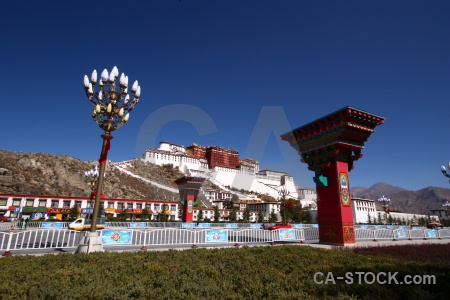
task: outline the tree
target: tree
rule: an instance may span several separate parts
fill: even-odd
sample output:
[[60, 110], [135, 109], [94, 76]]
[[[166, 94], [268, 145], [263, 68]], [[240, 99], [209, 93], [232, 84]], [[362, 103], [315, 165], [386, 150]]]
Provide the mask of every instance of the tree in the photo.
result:
[[104, 203], [101, 200], [100, 204], [97, 218], [99, 218], [105, 215]]
[[169, 216], [170, 212], [168, 214], [169, 209], [169, 205], [167, 203], [163, 203], [165, 204], [162, 204], [161, 210], [159, 214], [158, 215], [159, 221], [163, 222], [167, 222], [169, 220]]
[[368, 224], [372, 224], [372, 219], [369, 211], [367, 212], [368, 216]]
[[243, 216], [243, 220], [247, 222], [251, 221], [250, 220], [250, 214], [251, 214], [249, 206], [247, 205], [244, 211]]
[[309, 224], [313, 223], [313, 218], [311, 212], [309, 210], [305, 210], [303, 213], [303, 222], [307, 224]]
[[291, 220], [294, 222], [301, 222], [302, 218], [302, 211], [303, 211], [300, 200], [299, 202], [291, 198], [287, 200], [283, 200], [282, 199], [280, 212], [283, 218], [283, 221], [288, 222]]
[[232, 210], [229, 215], [229, 220], [233, 222], [235, 222], [237, 219], [237, 212], [236, 207], [233, 207]]
[[75, 202], [74, 206], [71, 209], [69, 214], [69, 218], [72, 220], [74, 220], [78, 218], [79, 214], [79, 207], [77, 203]]
[[258, 219], [258, 223], [263, 223], [264, 221], [264, 215], [262, 211], [258, 211], [258, 216], [257, 214]]
[[120, 220], [125, 221], [127, 216], [127, 211], [128, 213], [127, 209], [123, 209], [125, 210], [122, 210], [122, 212], [120, 212], [117, 216]]
[[142, 211], [141, 216], [141, 220], [147, 220], [149, 219], [149, 215], [150, 215], [148, 210], [149, 209], [145, 208]]
[[289, 194], [288, 190], [284, 187], [282, 189], [278, 191], [278, 192], [280, 196], [281, 207], [280, 212], [283, 218], [284, 223], [285, 222], [289, 222], [287, 221], [291, 220], [295, 222], [300, 222], [302, 217], [302, 209], [301, 202], [291, 198], [288, 199], [287, 197]]
[[201, 207], [198, 211], [197, 217], [197, 221], [201, 222], [203, 220], [204, 216], [203, 215], [203, 211]]
[[220, 221], [220, 214], [218, 206], [214, 206], [214, 223], [219, 223]]
[[388, 224], [392, 225], [391, 224], [393, 223], [393, 219], [391, 215], [389, 213], [388, 220]]

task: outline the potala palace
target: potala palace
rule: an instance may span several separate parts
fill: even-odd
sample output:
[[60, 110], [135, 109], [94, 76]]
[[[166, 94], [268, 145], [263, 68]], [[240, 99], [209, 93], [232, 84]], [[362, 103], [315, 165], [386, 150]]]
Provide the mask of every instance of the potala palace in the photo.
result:
[[[219, 187], [224, 191], [229, 191], [230, 189], [244, 191], [244, 193], [234, 193], [238, 195], [241, 200], [258, 200], [253, 196], [249, 196], [248, 193], [271, 196], [276, 199], [280, 199], [280, 191], [285, 190], [287, 198], [301, 199], [303, 207], [316, 208], [316, 194], [314, 190], [308, 189], [301, 189], [295, 184], [292, 176], [284, 172], [272, 170], [260, 170], [258, 161], [251, 159], [240, 159], [238, 151], [214, 146], [200, 146], [194, 143], [187, 147], [182, 146], [163, 141], [160, 145], [158, 149], [151, 149], [144, 151], [143, 160], [157, 165], [161, 165], [170, 164], [178, 168], [188, 176], [199, 177], [206, 178]], [[202, 197], [210, 198], [208, 191], [204, 191]]]

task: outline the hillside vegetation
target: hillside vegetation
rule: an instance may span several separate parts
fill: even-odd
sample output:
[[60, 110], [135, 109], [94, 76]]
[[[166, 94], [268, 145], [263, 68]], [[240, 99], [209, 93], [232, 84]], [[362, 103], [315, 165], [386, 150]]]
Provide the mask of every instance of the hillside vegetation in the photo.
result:
[[[99, 163], [94, 161], [83, 162], [78, 159], [64, 155], [53, 155], [42, 153], [17, 153], [5, 151], [0, 151], [0, 193], [8, 193], [38, 195], [56, 195], [86, 197], [89, 193], [89, 189], [85, 182], [84, 172], [92, 169]], [[153, 186], [137, 178], [128, 175], [113, 167], [112, 162], [107, 163], [104, 189], [105, 197], [129, 199], [153, 199], [163, 200], [167, 198], [167, 191]], [[174, 188], [178, 188], [173, 181], [184, 175], [180, 172], [133, 159], [134, 171], [144, 177]]]

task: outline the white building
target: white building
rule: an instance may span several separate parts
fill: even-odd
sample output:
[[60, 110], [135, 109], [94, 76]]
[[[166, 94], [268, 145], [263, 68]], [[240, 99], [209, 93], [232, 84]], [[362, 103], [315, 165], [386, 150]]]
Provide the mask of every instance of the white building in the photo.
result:
[[280, 203], [278, 202], [247, 202], [246, 205], [249, 206], [250, 210], [253, 211], [260, 211], [262, 212], [264, 217], [264, 221], [266, 222], [270, 220], [270, 215], [274, 212], [277, 218], [277, 221], [281, 221], [280, 207]]
[[[394, 212], [390, 212], [387, 214], [383, 211], [377, 211], [375, 205], [375, 201], [370, 199], [352, 198], [352, 206], [353, 220], [354, 224], [369, 224], [369, 215], [370, 217], [371, 223], [377, 223], [380, 219], [382, 223], [386, 222], [389, 217], [392, 219], [396, 219], [404, 221], [416, 221], [420, 218], [428, 218], [428, 215], [418, 214], [404, 213]], [[439, 217], [433, 215], [429, 217], [433, 220], [439, 221]]]
[[170, 164], [178, 168], [188, 176], [205, 177], [225, 191], [228, 187], [251, 192], [272, 196], [276, 199], [280, 198], [279, 191], [285, 188], [288, 193], [288, 197], [298, 199], [298, 194], [297, 189], [292, 176], [287, 173], [273, 170], [259, 170], [259, 165], [258, 161], [250, 159], [242, 159], [239, 168], [231, 168], [220, 166], [214, 166], [210, 168], [206, 159], [197, 157], [187, 152], [185, 147], [167, 142], [160, 142], [160, 147], [157, 149], [150, 149], [145, 151], [143, 157], [144, 161], [159, 165]]
[[[214, 220], [214, 209], [208, 208], [202, 208], [203, 220], [202, 218], [203, 222], [205, 219], [210, 221], [211, 222], [215, 221]], [[229, 221], [231, 210], [227, 209], [219, 209], [220, 218], [219, 219], [220, 222], [225, 221]], [[250, 217], [249, 221], [252, 222], [256, 222], [258, 218], [258, 212], [254, 211], [250, 211]], [[236, 221], [243, 220], [244, 210], [236, 210]], [[199, 208], [195, 208], [193, 212], [193, 222], [197, 222], [200, 209]]]
[[370, 217], [371, 222], [374, 222], [378, 217], [378, 213], [377, 213], [374, 200], [368, 199], [356, 198], [352, 198], [351, 205], [352, 206], [353, 220], [354, 224], [365, 224], [369, 223], [369, 215]]
[[[60, 220], [68, 220], [72, 208], [76, 205], [79, 209], [79, 216], [86, 215], [93, 211], [93, 201], [85, 197], [55, 196], [34, 195], [12, 194], [0, 194], [0, 215], [15, 219], [21, 217], [29, 218], [35, 220], [53, 218]], [[150, 220], [158, 220], [161, 214], [166, 215], [170, 221], [178, 221], [178, 202], [174, 201], [149, 200], [133, 199], [120, 199], [106, 198], [101, 200], [107, 217], [116, 217], [124, 211], [128, 218], [139, 218], [142, 213], [143, 209], [147, 209], [150, 215]]]
[[317, 194], [315, 190], [308, 188], [297, 188], [298, 194], [303, 208], [311, 209], [312, 210], [316, 210], [317, 208]]

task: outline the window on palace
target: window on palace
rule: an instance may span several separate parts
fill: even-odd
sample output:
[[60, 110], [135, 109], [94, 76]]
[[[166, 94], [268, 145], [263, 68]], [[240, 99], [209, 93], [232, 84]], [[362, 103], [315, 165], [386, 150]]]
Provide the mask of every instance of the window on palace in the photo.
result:
[[32, 207], [34, 204], [34, 199], [26, 199], [26, 206], [28, 207]]
[[142, 209], [142, 204], [138, 203], [137, 205], [136, 203], [136, 209]]
[[133, 203], [127, 203], [127, 209], [133, 209]]
[[146, 204], [145, 207], [147, 210], [151, 210], [151, 204]]
[[39, 202], [38, 206], [41, 207], [46, 207], [47, 201], [48, 200], [39, 200]]
[[21, 199], [19, 198], [13, 198], [13, 206], [20, 206], [21, 202]]
[[114, 208], [114, 202], [108, 202], [108, 203], [107, 207], [110, 208]]
[[176, 211], [176, 205], [171, 205], [171, 211]]
[[81, 207], [82, 203], [82, 201], [75, 201], [75, 205], [79, 208]]
[[70, 208], [70, 202], [72, 201], [68, 200], [64, 200], [63, 203], [63, 208]]
[[0, 206], [6, 206], [7, 204], [7, 198], [0, 198]]
[[53, 208], [57, 208], [59, 205], [59, 200], [52, 200], [51, 203], [51, 207]]
[[159, 211], [160, 207], [158, 203], [158, 205], [154, 204], [156, 205], [154, 206], [156, 211]]
[[120, 209], [124, 209], [124, 203], [120, 202], [118, 202], [118, 204], [117, 208]]

